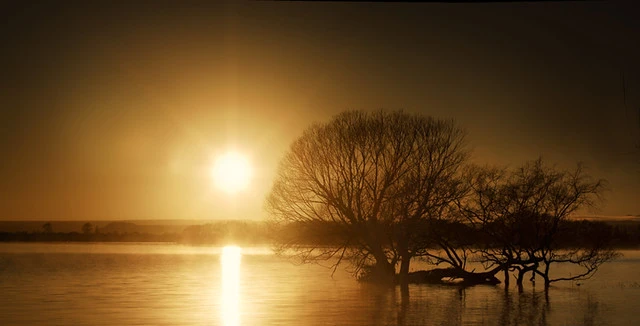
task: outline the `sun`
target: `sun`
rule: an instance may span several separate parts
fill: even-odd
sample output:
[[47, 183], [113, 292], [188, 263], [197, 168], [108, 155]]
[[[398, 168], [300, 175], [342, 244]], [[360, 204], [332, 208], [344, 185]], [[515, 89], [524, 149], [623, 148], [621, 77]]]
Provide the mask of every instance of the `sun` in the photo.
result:
[[249, 186], [253, 172], [250, 162], [246, 156], [234, 151], [229, 151], [217, 157], [212, 171], [212, 175], [215, 183], [218, 188], [223, 191], [231, 194], [235, 194], [246, 189]]

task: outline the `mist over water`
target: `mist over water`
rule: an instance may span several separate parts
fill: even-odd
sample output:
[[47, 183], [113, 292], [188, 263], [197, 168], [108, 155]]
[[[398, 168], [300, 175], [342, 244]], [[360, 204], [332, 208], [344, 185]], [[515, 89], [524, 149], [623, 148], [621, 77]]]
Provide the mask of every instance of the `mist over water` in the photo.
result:
[[529, 283], [522, 294], [512, 287], [506, 292], [503, 286], [478, 286], [461, 290], [457, 288], [428, 285], [411, 285], [408, 299], [399, 290], [358, 283], [345, 271], [338, 270], [332, 279], [328, 269], [315, 265], [295, 265], [271, 254], [268, 248], [241, 248], [196, 247], [162, 244], [79, 244], [1, 243], [0, 248], [0, 324], [5, 325], [631, 325], [640, 324], [637, 305], [640, 300], [640, 251], [626, 251], [623, 258], [604, 265], [594, 278], [578, 283], [563, 283], [553, 286], [546, 297], [541, 285], [534, 289]]

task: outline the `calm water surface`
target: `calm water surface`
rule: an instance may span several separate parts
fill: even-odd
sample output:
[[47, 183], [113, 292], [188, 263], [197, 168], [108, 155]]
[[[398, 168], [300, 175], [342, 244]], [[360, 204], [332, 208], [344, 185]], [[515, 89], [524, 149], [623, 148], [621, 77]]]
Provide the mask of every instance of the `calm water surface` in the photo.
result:
[[536, 289], [530, 286], [522, 293], [499, 286], [479, 286], [461, 290], [455, 288], [424, 285], [410, 287], [409, 298], [403, 297], [398, 290], [356, 283], [347, 272], [339, 271], [332, 278], [329, 270], [317, 265], [294, 265], [275, 256], [266, 248], [229, 249], [161, 244], [62, 244], [0, 243], [0, 325], [640, 325], [640, 252], [625, 250], [623, 258], [603, 266], [597, 275], [579, 286], [570, 282], [553, 286], [546, 298], [540, 286]]

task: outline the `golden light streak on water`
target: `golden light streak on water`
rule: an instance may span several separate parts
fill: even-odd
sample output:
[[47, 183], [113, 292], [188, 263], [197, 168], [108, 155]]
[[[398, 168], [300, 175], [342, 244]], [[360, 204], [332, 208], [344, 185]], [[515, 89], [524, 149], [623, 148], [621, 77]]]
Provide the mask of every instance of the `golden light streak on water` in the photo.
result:
[[220, 258], [221, 262], [222, 276], [222, 288], [220, 300], [220, 314], [222, 317], [222, 324], [226, 326], [236, 326], [240, 325], [240, 282], [241, 248], [236, 246], [227, 246], [222, 249], [222, 253]]

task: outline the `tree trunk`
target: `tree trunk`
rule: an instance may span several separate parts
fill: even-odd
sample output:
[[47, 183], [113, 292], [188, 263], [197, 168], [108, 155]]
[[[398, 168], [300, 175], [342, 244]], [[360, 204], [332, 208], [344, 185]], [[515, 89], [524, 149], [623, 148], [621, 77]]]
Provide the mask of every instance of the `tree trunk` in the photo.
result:
[[504, 280], [505, 288], [507, 288], [509, 287], [510, 277], [509, 273], [509, 269], [508, 267], [504, 269]]
[[395, 266], [389, 262], [384, 252], [381, 248], [376, 248], [370, 252], [374, 257], [376, 261], [375, 265], [370, 267], [364, 277], [359, 280], [363, 281], [379, 283], [386, 283], [393, 284], [394, 280], [395, 272]]
[[545, 262], [545, 271], [543, 275], [542, 276], [545, 282], [545, 291], [548, 291], [550, 284], [549, 272], [550, 266], [550, 262], [546, 261]]
[[387, 276], [392, 277], [395, 275], [395, 268], [385, 259], [381, 259], [383, 260], [377, 260], [377, 264], [376, 265], [378, 268], [378, 270]]
[[523, 290], [523, 283], [524, 275], [526, 274], [527, 270], [528, 269], [524, 268], [518, 271], [517, 281], [517, 285], [519, 292], [522, 292]]
[[406, 256], [401, 257], [401, 263], [400, 270], [398, 275], [399, 283], [402, 285], [407, 285], [409, 281], [408, 278], [410, 262], [410, 257]]
[[399, 276], [399, 283], [405, 287], [408, 283], [408, 278], [411, 256], [408, 250], [408, 245], [405, 240], [398, 242], [399, 250], [400, 260], [400, 264], [401, 262], [398, 278]]
[[375, 234], [376, 231], [374, 227], [374, 236], [369, 235], [369, 241], [371, 244], [371, 249], [370, 253], [372, 254], [376, 261], [374, 274], [372, 276], [371, 280], [377, 283], [388, 283], [392, 284], [394, 282], [395, 272], [395, 264], [392, 264], [384, 251], [383, 246], [378, 239], [384, 239], [383, 235]]
[[534, 279], [537, 267], [538, 267], [537, 263], [535, 264], [530, 266], [522, 267], [518, 270], [517, 285], [520, 292], [524, 291], [523, 290], [523, 284], [524, 276], [525, 276], [527, 272], [532, 272], [533, 276], [530, 280], [535, 283], [535, 279]]
[[[494, 276], [502, 269], [500, 268], [491, 271], [478, 273], [466, 271], [460, 268], [445, 268], [443, 269], [435, 269], [424, 271], [419, 271], [408, 273], [407, 278], [409, 283], [420, 283], [443, 284], [451, 284], [468, 286], [482, 284], [498, 284], [501, 282]], [[459, 280], [456, 282], [451, 282], [451, 280]]]

